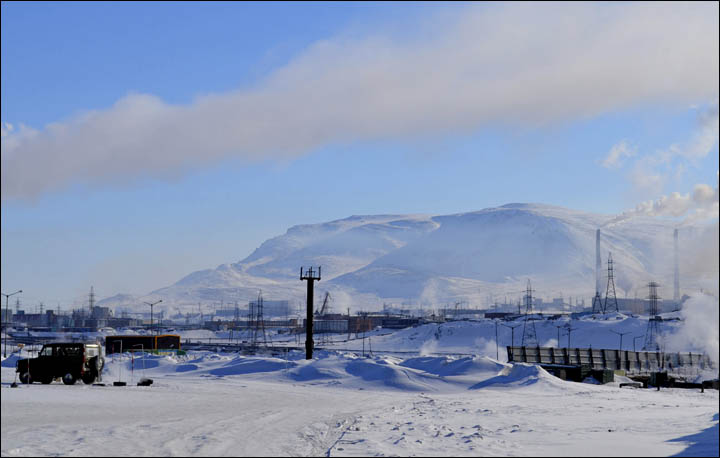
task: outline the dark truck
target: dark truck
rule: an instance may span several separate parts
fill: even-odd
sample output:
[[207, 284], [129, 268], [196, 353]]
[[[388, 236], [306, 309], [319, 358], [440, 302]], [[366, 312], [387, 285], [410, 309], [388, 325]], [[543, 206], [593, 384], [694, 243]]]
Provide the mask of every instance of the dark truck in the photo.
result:
[[53, 343], [44, 345], [36, 358], [17, 360], [16, 370], [20, 375], [20, 381], [25, 384], [39, 381], [44, 384], [52, 383], [56, 378], [61, 378], [64, 384], [71, 385], [81, 378], [85, 384], [90, 384], [96, 380], [101, 380], [101, 374], [104, 363], [101, 347], [97, 344], [75, 343]]

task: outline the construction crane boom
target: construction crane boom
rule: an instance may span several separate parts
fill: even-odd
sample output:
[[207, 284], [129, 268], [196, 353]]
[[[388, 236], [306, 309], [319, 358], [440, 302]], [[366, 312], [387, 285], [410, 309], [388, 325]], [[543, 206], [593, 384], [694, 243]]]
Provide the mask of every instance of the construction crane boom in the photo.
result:
[[328, 305], [330, 297], [329, 292], [326, 292], [323, 302], [323, 303], [319, 312], [319, 315], [324, 315], [327, 313], [328, 309]]

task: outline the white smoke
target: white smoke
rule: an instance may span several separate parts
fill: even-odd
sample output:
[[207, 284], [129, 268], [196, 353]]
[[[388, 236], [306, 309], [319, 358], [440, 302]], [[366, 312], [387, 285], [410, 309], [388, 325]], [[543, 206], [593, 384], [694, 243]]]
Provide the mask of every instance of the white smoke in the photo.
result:
[[638, 216], [687, 217], [679, 224], [684, 225], [703, 220], [718, 218], [719, 211], [718, 196], [719, 196], [718, 187], [713, 188], [706, 184], [696, 184], [692, 193], [683, 194], [676, 192], [663, 196], [656, 200], [642, 202], [633, 209], [622, 213], [606, 223], [602, 227], [611, 226]]
[[680, 271], [684, 282], [691, 280], [698, 287], [716, 296], [720, 295], [719, 287], [720, 265], [720, 234], [719, 221], [700, 228], [698, 233], [694, 236], [681, 242], [680, 261]]
[[438, 347], [437, 340], [431, 339], [424, 342], [422, 346], [420, 347], [419, 352], [420, 356], [430, 356], [436, 353]]
[[666, 337], [666, 351], [673, 352], [702, 352], [708, 355], [717, 365], [719, 361], [719, 330], [718, 323], [720, 319], [720, 304], [717, 296], [699, 293], [694, 295], [684, 303], [681, 312], [684, 320], [678, 331]]
[[650, 102], [684, 105], [718, 97], [718, 3], [701, 3], [550, 3], [481, 4], [466, 7], [456, 14], [439, 14], [410, 29], [398, 30], [358, 40], [339, 38], [318, 42], [256, 86], [228, 93], [200, 97], [188, 105], [171, 105], [150, 94], [132, 94], [121, 99], [111, 107], [52, 124], [39, 131], [2, 129], [2, 198], [29, 198], [77, 183], [123, 183], [138, 177], [174, 174], [234, 156], [245, 161], [294, 158], [324, 145], [358, 141], [470, 132], [489, 124], [531, 126], [593, 116]]
[[338, 289], [331, 292], [331, 298], [329, 306], [331, 313], [338, 313], [342, 314], [347, 313], [348, 309], [352, 309], [353, 303], [352, 296], [343, 290]]
[[474, 343], [477, 350], [477, 355], [484, 356], [495, 359], [497, 357], [499, 361], [507, 361], [507, 351], [505, 347], [497, 347], [495, 339], [486, 339], [482, 337], [475, 339]]
[[442, 300], [440, 296], [440, 290], [437, 279], [433, 278], [427, 281], [419, 297], [419, 304], [432, 307], [440, 304]]
[[554, 338], [552, 338], [548, 340], [541, 345], [543, 347], [557, 347], [559, 346], [559, 342]]

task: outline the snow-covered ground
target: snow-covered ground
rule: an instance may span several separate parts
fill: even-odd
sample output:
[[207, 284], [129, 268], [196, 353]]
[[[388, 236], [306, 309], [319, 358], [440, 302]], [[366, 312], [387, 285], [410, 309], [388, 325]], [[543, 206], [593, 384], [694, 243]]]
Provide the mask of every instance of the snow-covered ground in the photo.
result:
[[[9, 387], [14, 377], [14, 356], [2, 362], [2, 456], [53, 455], [235, 455], [246, 456], [293, 455], [363, 456], [376, 455], [542, 455], [565, 456], [608, 455], [623, 456], [718, 455], [718, 392], [674, 389], [652, 390], [619, 388], [617, 383], [605, 385], [578, 384], [554, 378], [536, 366], [504, 364], [488, 357], [416, 356], [402, 358], [385, 355], [364, 358], [352, 352], [321, 351], [309, 362], [298, 351], [282, 357], [192, 352], [184, 356], [108, 357], [103, 382], [127, 381], [126, 387], [51, 384]], [[154, 379], [152, 387], [134, 386], [142, 375]]]

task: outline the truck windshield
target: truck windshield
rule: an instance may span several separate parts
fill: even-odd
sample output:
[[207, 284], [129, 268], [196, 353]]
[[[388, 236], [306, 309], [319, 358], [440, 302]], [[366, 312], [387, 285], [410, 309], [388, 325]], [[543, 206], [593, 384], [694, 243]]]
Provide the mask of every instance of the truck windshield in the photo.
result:
[[53, 348], [51, 347], [45, 347], [41, 350], [40, 355], [41, 356], [52, 356], [53, 350]]

